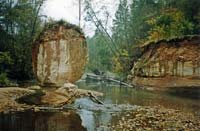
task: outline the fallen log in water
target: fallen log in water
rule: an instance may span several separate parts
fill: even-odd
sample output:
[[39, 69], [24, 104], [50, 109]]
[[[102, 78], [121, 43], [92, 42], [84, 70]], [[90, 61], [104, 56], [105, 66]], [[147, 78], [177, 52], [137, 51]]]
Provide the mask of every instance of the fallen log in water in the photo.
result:
[[112, 78], [107, 78], [107, 80], [117, 83], [121, 85], [123, 85], [129, 87], [133, 87], [133, 85], [127, 83], [117, 80], [116, 80]]
[[100, 75], [88, 74], [87, 73], [87, 78], [85, 79], [91, 79], [101, 81], [106, 81], [118, 83], [119, 85], [123, 85], [129, 87], [135, 87], [133, 85], [123, 82], [119, 80], [117, 80], [113, 78]]
[[93, 102], [97, 103], [98, 104], [104, 105], [105, 104], [101, 101], [95, 96], [90, 92], [89, 93], [88, 92], [89, 96]]

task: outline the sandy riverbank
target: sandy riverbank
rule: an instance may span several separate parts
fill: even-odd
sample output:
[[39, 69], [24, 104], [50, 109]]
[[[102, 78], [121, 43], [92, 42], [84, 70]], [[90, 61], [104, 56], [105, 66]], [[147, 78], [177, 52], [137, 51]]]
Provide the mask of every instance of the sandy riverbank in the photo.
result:
[[104, 95], [101, 93], [88, 90], [84, 90], [76, 88], [68, 88], [62, 87], [57, 89], [47, 88], [42, 89], [38, 86], [34, 86], [36, 87], [24, 88], [16, 87], [12, 87], [0, 88], [0, 112], [4, 112], [4, 113], [8, 112], [12, 112], [23, 111], [33, 109], [38, 106], [44, 106], [49, 107], [47, 106], [54, 107], [60, 107], [64, 105], [73, 103], [76, 99], [82, 97], [86, 96], [90, 96], [92, 94], [95, 96], [99, 96]]

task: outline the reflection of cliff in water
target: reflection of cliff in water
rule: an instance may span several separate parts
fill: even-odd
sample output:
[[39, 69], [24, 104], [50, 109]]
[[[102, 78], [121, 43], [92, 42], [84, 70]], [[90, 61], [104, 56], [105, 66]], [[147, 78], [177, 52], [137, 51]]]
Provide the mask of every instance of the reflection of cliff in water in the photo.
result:
[[44, 112], [40, 112], [36, 113], [30, 112], [20, 113], [14, 114], [0, 115], [0, 131], [86, 131], [86, 130], [81, 124], [81, 120], [79, 116], [79, 115], [74, 112], [70, 111], [66, 112]]

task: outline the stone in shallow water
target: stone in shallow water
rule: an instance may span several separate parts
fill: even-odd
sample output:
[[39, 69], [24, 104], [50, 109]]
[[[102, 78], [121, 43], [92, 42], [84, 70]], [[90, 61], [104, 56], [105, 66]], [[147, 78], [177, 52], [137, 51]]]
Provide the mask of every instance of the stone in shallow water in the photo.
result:
[[75, 89], [79, 88], [75, 85], [70, 83], [65, 83], [63, 86], [63, 88], [70, 90], [71, 89]]
[[32, 52], [33, 65], [34, 73], [36, 77], [42, 86], [62, 86], [64, 83], [69, 82], [73, 83], [74, 82], [80, 79], [83, 73], [85, 65], [87, 62], [88, 56], [88, 52], [85, 38], [83, 33], [77, 29], [77, 27], [73, 25], [60, 22], [57, 23], [54, 23], [45, 30], [43, 32], [36, 41], [33, 45]]

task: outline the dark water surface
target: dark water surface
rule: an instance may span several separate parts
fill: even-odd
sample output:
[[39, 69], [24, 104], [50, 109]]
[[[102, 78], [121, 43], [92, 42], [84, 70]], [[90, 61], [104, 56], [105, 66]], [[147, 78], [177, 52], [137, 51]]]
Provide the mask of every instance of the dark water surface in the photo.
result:
[[98, 91], [104, 93], [104, 95], [101, 99], [104, 103], [111, 104], [127, 104], [145, 106], [156, 106], [160, 105], [169, 108], [181, 110], [186, 112], [199, 113], [200, 113], [200, 87], [180, 88], [169, 88], [168, 90], [162, 91], [148, 91], [140, 89], [134, 88], [120, 87], [115, 85], [96, 83], [90, 83], [80, 82], [76, 84], [80, 87], [80, 88], [85, 89]]
[[101, 100], [106, 104], [104, 105], [99, 105], [93, 102], [88, 98], [82, 98], [77, 100], [71, 107], [76, 109], [67, 111], [59, 112], [39, 112], [35, 113], [31, 112], [20, 113], [14, 114], [0, 115], [0, 131], [82, 131], [86, 130], [91, 131], [110, 131], [109, 127], [111, 122], [112, 123], [116, 121], [115, 114], [118, 114], [121, 110], [132, 109], [138, 107], [134, 105], [145, 106], [158, 106], [158, 105], [173, 109], [177, 109], [181, 110], [185, 112], [190, 112], [196, 115], [200, 115], [200, 88], [180, 88], [182, 89], [171, 88], [170, 90], [163, 92], [154, 91], [154, 92], [131, 88], [121, 87], [115, 85], [111, 85], [99, 83], [91, 83], [79, 82], [75, 84], [77, 84], [80, 88], [98, 91], [104, 93], [104, 96], [99, 98]]
[[72, 111], [62, 112], [40, 112], [34, 113], [30, 111], [27, 111], [29, 112], [10, 114], [2, 115], [1, 113], [0, 118], [0, 131], [86, 131], [86, 130], [81, 124], [81, 120], [79, 116], [76, 112]]
[[[134, 108], [134, 106], [132, 107], [129, 106], [131, 105], [148, 106], [161, 106], [172, 109], [177, 109], [182, 111], [187, 112], [193, 113], [200, 116], [200, 88], [171, 88], [165, 91], [147, 91], [139, 89], [134, 88], [120, 87], [115, 85], [111, 85], [99, 83], [88, 83], [80, 82], [76, 84], [80, 87], [80, 88], [85, 89], [98, 91], [104, 93], [104, 96], [98, 99], [102, 100], [105, 104], [107, 106], [114, 104], [123, 105], [128, 106], [129, 108]], [[76, 101], [75, 105], [82, 108], [79, 111], [83, 124], [87, 129], [89, 131], [109, 131], [111, 130], [107, 127], [111, 124], [109, 123], [115, 123], [117, 120], [117, 116], [116, 118], [113, 114], [112, 110], [116, 111], [116, 108], [112, 108], [106, 109], [108, 108], [102, 108], [105, 106], [100, 107], [88, 99], [84, 98], [85, 99], [80, 99]]]

